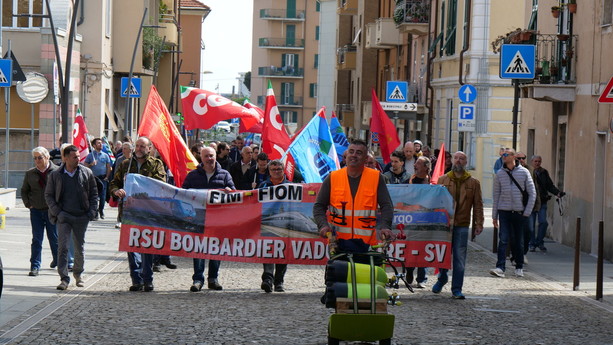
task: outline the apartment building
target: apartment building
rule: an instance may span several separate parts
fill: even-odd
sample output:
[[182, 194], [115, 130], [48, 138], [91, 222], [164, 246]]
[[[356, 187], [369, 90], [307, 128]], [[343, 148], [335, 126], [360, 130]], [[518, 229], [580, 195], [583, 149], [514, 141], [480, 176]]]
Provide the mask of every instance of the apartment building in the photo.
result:
[[281, 116], [287, 128], [292, 133], [309, 121], [316, 112], [318, 90], [317, 79], [317, 72], [319, 61], [318, 42], [320, 38], [319, 23], [320, 2], [305, 0], [254, 0], [252, 69], [251, 78], [251, 100], [256, 102], [259, 107], [264, 107], [268, 81], [271, 81]]

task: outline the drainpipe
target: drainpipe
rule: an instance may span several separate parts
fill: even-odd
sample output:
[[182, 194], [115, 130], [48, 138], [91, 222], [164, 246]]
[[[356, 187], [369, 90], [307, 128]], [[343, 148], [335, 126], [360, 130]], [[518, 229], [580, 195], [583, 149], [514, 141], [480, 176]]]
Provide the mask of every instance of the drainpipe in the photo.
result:
[[459, 63], [459, 84], [464, 86], [463, 75], [463, 67], [464, 53], [469, 50], [470, 46], [470, 39], [471, 17], [471, 6], [472, 0], [466, 0], [465, 17], [466, 18], [464, 29], [464, 42], [462, 51], [460, 52]]
[[80, 26], [84, 21], [84, 4], [85, 0], [82, 0], [81, 2], [80, 13], [80, 17], [77, 23], [77, 26]]
[[[432, 64], [436, 54], [435, 50], [428, 58], [427, 64], [426, 85], [427, 90], [429, 90], [431, 95], [430, 99], [428, 99], [428, 91], [426, 91], [426, 100], [425, 98], [426, 107], [428, 110], [428, 122], [427, 137], [431, 147], [432, 147], [432, 133], [433, 119], [434, 111], [433, 113], [434, 103], [434, 90], [431, 84]], [[434, 40], [437, 36], [438, 20], [438, 0], [435, 0], [434, 30]], [[428, 43], [428, 48], [430, 47], [431, 41], [430, 35], [429, 37]], [[433, 28], [429, 27], [429, 32], [431, 32]], [[429, 23], [430, 25], [432, 21], [430, 19]]]

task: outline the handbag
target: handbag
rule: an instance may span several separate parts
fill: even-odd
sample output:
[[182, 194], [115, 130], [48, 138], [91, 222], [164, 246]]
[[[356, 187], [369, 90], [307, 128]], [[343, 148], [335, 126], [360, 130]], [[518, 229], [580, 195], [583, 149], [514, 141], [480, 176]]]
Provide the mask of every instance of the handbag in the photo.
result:
[[509, 176], [514, 183], [520, 191], [522, 194], [522, 203], [525, 209], [526, 205], [527, 206], [529, 198], [529, 193], [521, 188], [519, 184], [514, 178], [510, 172], [506, 170], [504, 170]]

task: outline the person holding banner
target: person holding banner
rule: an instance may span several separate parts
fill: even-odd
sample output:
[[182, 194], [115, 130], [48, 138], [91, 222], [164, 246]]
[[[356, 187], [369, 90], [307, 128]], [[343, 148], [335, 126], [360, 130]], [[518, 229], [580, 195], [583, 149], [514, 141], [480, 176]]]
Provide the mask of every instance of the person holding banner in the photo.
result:
[[[182, 189], [224, 189], [227, 191], [236, 190], [235, 185], [229, 172], [221, 168], [220, 164], [216, 160], [216, 153], [214, 149], [210, 147], [205, 147], [200, 150], [200, 155], [202, 163], [198, 165], [196, 169], [189, 172], [186, 177], [182, 185]], [[189, 290], [192, 292], [197, 292], [201, 290], [204, 283], [204, 271], [205, 259], [193, 258], [194, 269], [194, 273], [192, 277], [193, 283]], [[220, 260], [209, 260], [208, 283], [208, 288], [214, 290], [222, 290], [223, 288], [218, 281], [218, 275], [220, 264]]]
[[[471, 223], [471, 212], [472, 214], [472, 224], [475, 236], [480, 234], [483, 229], [484, 220], [483, 205], [480, 182], [469, 174], [465, 169], [467, 162], [467, 155], [461, 151], [458, 151], [453, 154], [452, 161], [452, 171], [439, 177], [437, 183], [446, 187], [451, 195], [454, 199], [454, 211], [452, 226], [452, 269], [453, 267], [451, 290], [454, 299], [466, 299], [462, 292], [469, 234], [469, 226]], [[435, 293], [440, 293], [443, 287], [448, 281], [448, 269], [440, 269], [438, 279], [431, 290]]]
[[[165, 182], [166, 180], [166, 174], [163, 162], [159, 159], [155, 158], [151, 155], [152, 144], [149, 138], [145, 137], [140, 137], [136, 142], [133, 154], [121, 162], [110, 185], [110, 190], [111, 194], [123, 200], [126, 195], [124, 188], [125, 177], [130, 173], [135, 173]], [[148, 292], [153, 291], [153, 254], [145, 254], [128, 252], [128, 260], [132, 284], [128, 291], [143, 291]], [[123, 207], [120, 207], [120, 213], [123, 213]]]
[[405, 184], [409, 183], [409, 179], [411, 179], [411, 176], [404, 168], [405, 157], [402, 151], [394, 151], [391, 155], [391, 169], [383, 174], [387, 179], [388, 183], [393, 184]]
[[[284, 276], [287, 270], [287, 264], [270, 264], [264, 263], [263, 266], [261, 289], [268, 293], [273, 292], [273, 284], [275, 292], [284, 292]], [[284, 173], [284, 164], [279, 160], [273, 160], [268, 163], [269, 178], [259, 184], [258, 188], [265, 188], [282, 184], [291, 183], [286, 177]], [[258, 165], [260, 161], [258, 156]], [[265, 156], [265, 153], [260, 154]]]
[[[369, 247], [378, 243], [376, 227], [379, 229], [379, 238], [386, 240], [393, 240], [393, 234], [391, 230], [393, 215], [393, 205], [382, 175], [376, 170], [364, 167], [368, 156], [368, 148], [366, 142], [354, 139], [347, 149], [347, 164], [344, 168], [331, 172], [323, 182], [313, 207], [313, 215], [321, 237], [326, 238], [328, 233], [336, 234], [339, 251], [349, 252], [367, 252]], [[381, 211], [381, 215], [378, 226], [376, 214], [378, 204]], [[329, 216], [325, 215], [329, 210]]]
[[261, 188], [257, 186], [259, 186], [270, 177], [269, 170], [269, 159], [266, 153], [262, 152], [256, 156], [256, 165], [250, 168], [247, 172], [245, 176], [246, 180], [251, 182], [251, 189]]

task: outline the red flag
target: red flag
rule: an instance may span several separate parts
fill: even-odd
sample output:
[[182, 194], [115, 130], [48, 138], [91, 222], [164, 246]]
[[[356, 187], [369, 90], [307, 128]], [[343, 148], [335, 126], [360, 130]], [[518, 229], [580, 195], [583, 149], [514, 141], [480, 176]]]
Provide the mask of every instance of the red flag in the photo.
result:
[[76, 146], [79, 150], [80, 158], [80, 162], [83, 162], [89, 154], [89, 142], [87, 136], [88, 131], [85, 124], [84, 119], [81, 113], [80, 109], [78, 109], [75, 118], [73, 126], [73, 139], [72, 144]]
[[220, 121], [235, 118], [239, 118], [244, 122], [247, 128], [257, 124], [260, 117], [255, 109], [248, 109], [235, 102], [209, 91], [188, 87], [181, 86], [181, 94], [184, 120], [185, 129], [189, 130], [197, 128], [202, 129], [208, 129]]
[[147, 136], [155, 146], [159, 153], [162, 159], [167, 165], [174, 177], [175, 185], [179, 187], [181, 186], [188, 172], [196, 168], [198, 163], [185, 143], [179, 133], [163, 101], [159, 95], [156, 88], [152, 85], [151, 90], [144, 109], [138, 132], [139, 136]]
[[372, 115], [370, 123], [371, 132], [373, 132], [373, 136], [377, 136], [381, 151], [383, 160], [387, 165], [391, 160], [391, 153], [400, 145], [400, 141], [396, 129], [394, 125], [383, 109], [377, 97], [374, 89], [372, 89]]
[[431, 183], [432, 184], [437, 184], [438, 178], [443, 175], [444, 175], [445, 167], [445, 147], [443, 142], [441, 146], [439, 154], [436, 161], [436, 165], [434, 170], [432, 174]]
[[287, 150], [291, 141], [289, 136], [283, 123], [277, 106], [271, 82], [269, 80], [266, 99], [265, 114], [262, 132], [262, 148], [263, 152], [267, 153], [270, 159], [272, 160], [281, 158]]
[[247, 123], [241, 119], [240, 124], [239, 133], [247, 132], [254, 133], [262, 133], [263, 122], [264, 118], [264, 111], [260, 108], [253, 104], [249, 102], [244, 102], [243, 106], [248, 109], [254, 109], [257, 113], [259, 117], [258, 123], [250, 127], [246, 127], [250, 121]]

